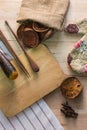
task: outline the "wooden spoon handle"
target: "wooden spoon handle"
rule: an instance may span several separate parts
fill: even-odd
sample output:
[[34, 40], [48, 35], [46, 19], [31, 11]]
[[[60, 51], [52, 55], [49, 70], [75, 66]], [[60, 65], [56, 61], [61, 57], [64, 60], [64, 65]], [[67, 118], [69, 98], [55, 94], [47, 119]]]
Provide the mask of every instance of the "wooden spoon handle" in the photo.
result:
[[37, 65], [29, 55], [25, 52], [23, 52], [27, 54], [25, 54], [30, 63], [31, 67], [32, 68], [34, 72], [38, 72], [39, 71], [39, 67]]
[[19, 40], [17, 36], [15, 34], [10, 26], [6, 20], [5, 23], [8, 27], [10, 31], [11, 31], [18, 43], [25, 54], [25, 55], [27, 58], [30, 64], [32, 69], [34, 72], [38, 72], [39, 71], [39, 67], [38, 66], [34, 61], [27, 53], [25, 50], [24, 46], [22, 44]]
[[24, 48], [22, 43], [20, 41], [20, 45], [23, 51], [26, 56], [26, 57], [28, 60], [30, 64], [32, 69], [34, 72], [38, 72], [39, 71], [39, 67], [38, 66], [34, 61], [28, 54], [25, 50], [25, 48]]

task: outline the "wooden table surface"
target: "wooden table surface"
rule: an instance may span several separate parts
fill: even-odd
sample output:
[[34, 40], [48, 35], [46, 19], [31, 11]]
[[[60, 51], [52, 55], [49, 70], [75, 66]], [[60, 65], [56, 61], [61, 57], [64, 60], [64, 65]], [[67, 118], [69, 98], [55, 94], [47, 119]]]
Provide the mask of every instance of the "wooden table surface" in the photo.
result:
[[[86, 130], [87, 128], [87, 89], [87, 78], [85, 77], [79, 77], [77, 76], [81, 82], [83, 86], [83, 90], [82, 94], [75, 99], [73, 100], [69, 100], [69, 104], [79, 113], [79, 115], [77, 119], [69, 119], [65, 118], [63, 114], [60, 112], [61, 104], [62, 103], [66, 101], [61, 92], [59, 88], [54, 91], [45, 97], [44, 98], [47, 103], [54, 113], [66, 130], [82, 130], [82, 129]], [[45, 42], [45, 43], [49, 48], [55, 57], [58, 61], [61, 67], [65, 74], [75, 76], [75, 72], [74, 74], [69, 68], [67, 64], [66, 59], [68, 54], [72, 49], [75, 42], [79, 40], [82, 36], [80, 35], [72, 35], [62, 32], [56, 32], [54, 36], [50, 39]], [[4, 26], [4, 21], [7, 20], [10, 24], [16, 33], [16, 30], [18, 26], [18, 25], [16, 22], [20, 8], [22, 0], [0, 0], [0, 28], [5, 34], [7, 38], [14, 47], [17, 52], [19, 50], [19, 46], [16, 46], [13, 44], [14, 38], [9, 35], [9, 34], [5, 25]], [[65, 24], [72, 23], [70, 22], [75, 22], [87, 17], [87, 0], [82, 0], [84, 1], [78, 0], [70, 0], [70, 6], [65, 20]], [[19, 54], [21, 51], [20, 49], [20, 51]]]

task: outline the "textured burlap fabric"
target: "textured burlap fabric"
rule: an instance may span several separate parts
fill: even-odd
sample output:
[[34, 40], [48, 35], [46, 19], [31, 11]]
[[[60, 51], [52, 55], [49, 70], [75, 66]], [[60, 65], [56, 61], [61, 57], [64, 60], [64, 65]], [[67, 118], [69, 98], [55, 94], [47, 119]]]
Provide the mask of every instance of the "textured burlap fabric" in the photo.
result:
[[69, 0], [23, 0], [22, 3], [21, 8], [19, 14], [19, 18], [18, 16], [17, 22], [22, 22], [29, 19], [39, 22], [50, 27], [54, 28], [58, 30], [61, 30], [63, 25], [65, 15], [67, 11], [69, 4]]

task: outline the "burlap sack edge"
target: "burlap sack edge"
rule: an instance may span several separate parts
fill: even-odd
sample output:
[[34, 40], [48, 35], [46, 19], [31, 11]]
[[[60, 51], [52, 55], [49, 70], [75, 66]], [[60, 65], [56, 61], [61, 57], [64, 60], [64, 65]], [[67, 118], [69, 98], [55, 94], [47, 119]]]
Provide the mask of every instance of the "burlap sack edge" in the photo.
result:
[[[67, 0], [67, 4], [64, 16], [60, 15], [58, 16], [57, 14], [57, 17], [54, 13], [54, 19], [53, 16], [51, 17], [50, 13], [46, 14], [42, 14], [42, 11], [40, 15], [40, 12], [38, 17], [37, 13], [38, 15], [38, 11], [34, 10], [32, 10], [33, 15], [31, 15], [31, 9], [28, 8], [26, 11], [26, 9], [22, 7], [22, 12], [21, 16], [19, 12], [19, 18], [18, 16], [17, 22], [21, 24], [22, 23], [27, 20], [32, 20], [43, 24], [49, 27], [53, 28], [57, 30], [62, 30], [63, 29], [64, 21], [65, 16], [68, 10], [69, 4], [70, 4], [70, 0]], [[47, 18], [49, 17], [49, 22], [48, 22]], [[53, 23], [51, 22], [50, 21], [52, 21], [53, 19]], [[20, 10], [21, 12], [21, 7]], [[41, 18], [42, 16], [42, 20]]]

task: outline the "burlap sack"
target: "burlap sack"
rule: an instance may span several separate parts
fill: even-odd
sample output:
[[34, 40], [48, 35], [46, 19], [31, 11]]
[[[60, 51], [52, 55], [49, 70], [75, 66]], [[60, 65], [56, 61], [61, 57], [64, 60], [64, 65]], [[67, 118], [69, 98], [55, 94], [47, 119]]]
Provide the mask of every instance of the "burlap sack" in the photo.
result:
[[19, 22], [19, 23], [29, 19], [39, 22], [50, 27], [54, 28], [58, 30], [61, 30], [62, 28], [63, 23], [65, 15], [67, 11], [69, 3], [69, 0], [23, 0], [22, 3], [18, 19], [17, 18], [17, 22]]

